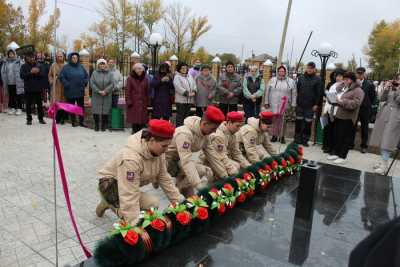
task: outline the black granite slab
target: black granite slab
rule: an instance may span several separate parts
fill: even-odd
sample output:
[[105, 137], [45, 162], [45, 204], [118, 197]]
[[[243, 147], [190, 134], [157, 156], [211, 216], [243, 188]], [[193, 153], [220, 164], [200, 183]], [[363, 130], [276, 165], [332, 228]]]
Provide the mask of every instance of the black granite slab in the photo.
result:
[[[288, 177], [271, 187], [268, 192], [256, 195], [252, 200], [230, 211], [217, 222], [206, 232], [191, 238], [154, 256], [138, 266], [144, 267], [191, 266], [225, 266], [234, 267], [255, 266], [347, 266], [348, 257], [354, 246], [370, 233], [376, 226], [398, 216], [398, 210], [396, 203], [400, 198], [400, 178], [385, 177], [374, 174], [337, 166], [321, 164], [314, 194], [307, 191], [312, 202], [299, 195], [304, 193], [299, 185], [300, 181], [299, 177]], [[302, 202], [313, 203], [309, 205], [296, 205], [299, 198]], [[89, 260], [83, 266], [96, 266], [93, 262]], [[306, 209], [302, 214], [299, 209]]]

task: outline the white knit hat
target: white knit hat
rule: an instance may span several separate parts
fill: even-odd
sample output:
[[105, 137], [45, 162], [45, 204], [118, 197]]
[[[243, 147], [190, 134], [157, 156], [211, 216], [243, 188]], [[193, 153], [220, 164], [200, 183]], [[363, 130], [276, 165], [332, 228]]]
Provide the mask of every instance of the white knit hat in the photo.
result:
[[107, 61], [105, 59], [101, 58], [97, 60], [96, 65], [97, 66], [102, 63], [105, 64], [107, 64]]

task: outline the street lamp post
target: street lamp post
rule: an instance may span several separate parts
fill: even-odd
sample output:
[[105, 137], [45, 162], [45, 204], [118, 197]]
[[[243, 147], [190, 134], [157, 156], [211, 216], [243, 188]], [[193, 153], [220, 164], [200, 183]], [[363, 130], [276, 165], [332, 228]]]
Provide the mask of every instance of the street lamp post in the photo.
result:
[[176, 55], [172, 55], [169, 59], [169, 60], [171, 63], [171, 73], [174, 74], [176, 69], [176, 66], [178, 61], [178, 57]]
[[158, 60], [158, 50], [161, 46], [163, 38], [162, 38], [161, 34], [157, 33], [152, 33], [150, 36], [149, 41], [149, 45], [151, 49], [152, 57], [152, 74], [154, 75], [156, 71], [156, 68]]
[[[322, 82], [321, 80], [321, 85], [320, 92], [321, 96], [318, 104], [319, 108], [317, 113], [316, 115], [316, 119], [314, 125], [314, 144], [318, 143], [317, 142], [317, 138], [318, 136], [322, 136], [322, 130], [320, 126], [320, 120], [322, 105], [323, 96], [325, 88], [326, 70], [328, 60], [332, 57], [335, 58], [337, 57], [337, 54], [333, 49], [331, 44], [324, 42], [326, 43], [321, 43], [321, 44], [318, 50], [312, 50], [311, 55], [315, 57], [319, 57], [321, 62], [321, 68], [320, 75]], [[322, 142], [322, 138], [318, 141]]]
[[221, 59], [217, 56], [212, 60], [212, 74], [217, 81], [219, 80], [219, 73], [220, 69], [219, 68], [221, 63]]
[[322, 43], [319, 49], [317, 50], [312, 50], [311, 55], [315, 57], [319, 57], [321, 62], [321, 69], [320, 76], [322, 80], [322, 93], [325, 88], [326, 69], [327, 63], [330, 58], [331, 57], [336, 58], [337, 54], [333, 49], [330, 43]]

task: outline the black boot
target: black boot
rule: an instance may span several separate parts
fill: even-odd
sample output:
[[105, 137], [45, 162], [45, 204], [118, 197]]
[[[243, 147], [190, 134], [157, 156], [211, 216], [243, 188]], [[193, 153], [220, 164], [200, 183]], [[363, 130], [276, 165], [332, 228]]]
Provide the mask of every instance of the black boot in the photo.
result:
[[303, 133], [304, 123], [303, 119], [296, 119], [295, 124], [295, 131], [294, 142], [298, 144], [302, 144], [303, 138], [302, 139]]
[[97, 133], [99, 130], [99, 115], [95, 114], [93, 115], [94, 121], [94, 129]]
[[101, 131], [104, 131], [102, 132], [106, 131], [107, 126], [108, 122], [108, 116], [106, 115], [101, 115], [101, 124], [102, 122], [101, 127]]
[[76, 120], [76, 119], [75, 115], [70, 115], [71, 117], [71, 123], [72, 127], [77, 127]]
[[271, 139], [271, 142], [277, 142], [278, 138], [275, 136], [274, 135]]
[[282, 144], [286, 144], [285, 138], [283, 135], [280, 139], [280, 143]]

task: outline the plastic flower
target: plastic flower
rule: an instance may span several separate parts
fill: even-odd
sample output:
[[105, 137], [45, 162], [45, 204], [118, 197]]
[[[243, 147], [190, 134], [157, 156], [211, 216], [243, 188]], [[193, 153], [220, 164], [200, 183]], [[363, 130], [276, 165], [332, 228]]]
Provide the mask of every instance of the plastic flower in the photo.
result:
[[181, 225], [185, 225], [184, 226], [189, 224], [191, 220], [191, 214], [189, 212], [185, 211], [181, 212], [180, 212], [176, 214], [176, 219]]
[[239, 203], [243, 203], [246, 199], [246, 194], [244, 193], [240, 193], [238, 197], [237, 196], [237, 200]]
[[150, 223], [151, 227], [158, 231], [163, 232], [165, 229], [165, 225], [164, 221], [163, 221], [160, 219], [156, 219]]
[[199, 218], [201, 220], [207, 220], [208, 218], [208, 212], [207, 208], [203, 207], [198, 207], [197, 212], [197, 218]]
[[125, 236], [124, 237], [124, 241], [129, 244], [129, 245], [134, 246], [137, 244], [139, 237], [138, 233], [136, 231], [132, 230], [128, 230]]
[[221, 203], [218, 208], [218, 213], [221, 215], [225, 213], [226, 209], [225, 204], [223, 203]]

